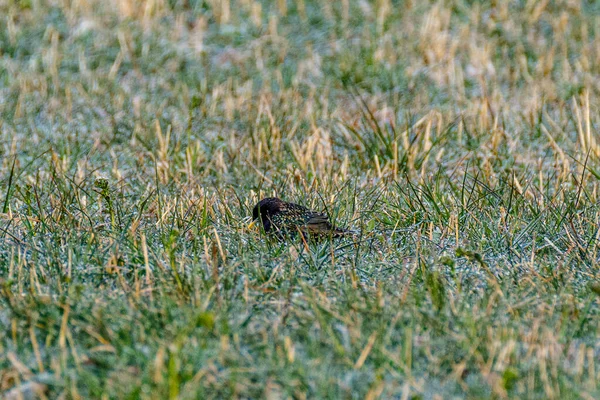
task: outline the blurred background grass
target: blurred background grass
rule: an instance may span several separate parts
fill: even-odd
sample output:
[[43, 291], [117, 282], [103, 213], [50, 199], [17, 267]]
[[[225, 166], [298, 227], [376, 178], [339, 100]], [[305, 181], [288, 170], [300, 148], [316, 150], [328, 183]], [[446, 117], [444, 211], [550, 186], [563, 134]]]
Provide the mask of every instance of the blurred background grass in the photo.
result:
[[[600, 398], [598, 230], [600, 10], [596, 1], [319, 1], [297, 0], [260, 1], [4, 0], [0, 4], [0, 322], [0, 393], [7, 397], [38, 392], [50, 398], [379, 398]], [[359, 238], [310, 245], [274, 243], [245, 228], [252, 207], [260, 198], [273, 195], [328, 212], [337, 223], [363, 232]]]

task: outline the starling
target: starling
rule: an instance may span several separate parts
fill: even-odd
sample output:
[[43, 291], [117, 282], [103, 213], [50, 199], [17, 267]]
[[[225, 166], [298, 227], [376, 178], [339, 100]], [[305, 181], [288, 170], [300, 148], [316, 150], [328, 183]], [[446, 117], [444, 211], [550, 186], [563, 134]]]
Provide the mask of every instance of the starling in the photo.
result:
[[312, 236], [326, 236], [330, 235], [337, 237], [353, 233], [350, 231], [334, 227], [330, 222], [327, 214], [313, 211], [301, 205], [285, 202], [278, 198], [265, 198], [254, 207], [251, 226], [255, 224], [259, 218], [262, 223], [264, 229], [267, 234], [273, 234], [280, 239], [287, 237], [294, 237], [299, 231], [305, 239], [308, 235]]

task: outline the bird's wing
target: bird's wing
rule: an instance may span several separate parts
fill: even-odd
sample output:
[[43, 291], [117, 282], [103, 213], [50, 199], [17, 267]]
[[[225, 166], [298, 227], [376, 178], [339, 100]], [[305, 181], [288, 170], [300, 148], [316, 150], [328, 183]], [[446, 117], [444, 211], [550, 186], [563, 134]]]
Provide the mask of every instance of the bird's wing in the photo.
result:
[[311, 233], [327, 233], [331, 231], [332, 227], [329, 221], [329, 218], [326, 214], [313, 212], [307, 215], [305, 219], [304, 225], [299, 227], [302, 230]]

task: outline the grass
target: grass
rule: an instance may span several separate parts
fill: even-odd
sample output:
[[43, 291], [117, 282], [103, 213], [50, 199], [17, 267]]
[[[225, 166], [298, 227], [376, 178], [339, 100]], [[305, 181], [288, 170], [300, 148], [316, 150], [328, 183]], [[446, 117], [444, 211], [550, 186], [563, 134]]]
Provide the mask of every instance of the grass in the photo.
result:
[[[0, 326], [0, 396], [63, 398], [592, 398], [600, 397], [599, 199], [600, 149], [596, 133], [600, 106], [599, 8], [596, 2], [472, 1], [416, 2], [407, 1], [335, 2], [304, 0], [255, 1], [42, 1], [0, 2]], [[316, 243], [278, 243], [246, 228], [251, 209], [260, 198], [273, 195], [330, 213], [336, 224], [360, 231], [359, 237]]]

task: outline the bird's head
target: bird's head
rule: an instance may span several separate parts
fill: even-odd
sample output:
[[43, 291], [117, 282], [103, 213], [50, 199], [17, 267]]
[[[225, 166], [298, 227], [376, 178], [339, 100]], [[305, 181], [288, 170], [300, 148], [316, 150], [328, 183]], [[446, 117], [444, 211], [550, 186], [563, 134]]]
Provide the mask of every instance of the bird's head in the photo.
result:
[[285, 207], [285, 203], [281, 200], [277, 198], [265, 198], [258, 202], [253, 209], [252, 217], [253, 221], [251, 225], [252, 227], [260, 218], [260, 222], [261, 222], [265, 231], [265, 232], [269, 232], [272, 226], [271, 218]]

